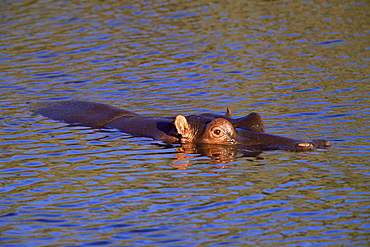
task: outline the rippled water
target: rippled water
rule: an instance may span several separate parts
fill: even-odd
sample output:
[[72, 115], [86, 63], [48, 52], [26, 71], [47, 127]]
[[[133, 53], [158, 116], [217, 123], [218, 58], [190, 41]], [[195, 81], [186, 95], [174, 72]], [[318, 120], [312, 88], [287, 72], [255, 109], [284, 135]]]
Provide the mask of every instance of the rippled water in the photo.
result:
[[[2, 246], [232, 246], [330, 246], [368, 246], [370, 242], [370, 224], [369, 71], [369, 55], [370, 5], [367, 1], [131, 1], [44, 1], [5, 1], [1, 2], [0, 48], [0, 177], [0, 242]], [[227, 159], [218, 159], [217, 151], [185, 152], [181, 146], [167, 147], [151, 139], [133, 137], [115, 130], [99, 130], [57, 122], [31, 113], [28, 109], [31, 102], [57, 99], [81, 99], [106, 103], [144, 114], [169, 116], [210, 112], [222, 114], [229, 105], [235, 116], [242, 116], [254, 111], [261, 113], [269, 133], [304, 139], [325, 138], [335, 144], [330, 148], [308, 153], [269, 151], [251, 157], [229, 150]]]

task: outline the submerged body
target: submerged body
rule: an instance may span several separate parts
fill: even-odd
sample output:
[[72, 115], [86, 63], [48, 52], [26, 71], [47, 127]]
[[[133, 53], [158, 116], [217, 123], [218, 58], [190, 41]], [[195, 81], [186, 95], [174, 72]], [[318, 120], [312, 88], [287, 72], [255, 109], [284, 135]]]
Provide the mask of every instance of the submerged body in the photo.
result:
[[308, 151], [318, 147], [329, 147], [331, 142], [319, 139], [308, 142], [304, 142], [299, 140], [268, 134], [264, 132], [264, 126], [263, 121], [258, 113], [252, 113], [244, 117], [232, 119], [229, 108], [225, 115], [209, 114], [204, 114], [185, 116], [179, 115], [175, 117], [165, 117], [145, 116], [112, 106], [100, 103], [76, 100], [70, 100], [68, 101], [57, 101], [39, 102], [33, 105], [32, 110], [37, 113], [49, 118], [62, 121], [69, 123], [77, 123], [95, 128], [115, 128], [132, 135], [139, 136], [148, 137], [168, 143], [195, 143], [218, 144], [238, 144], [251, 147], [261, 147], [271, 149], [283, 149], [291, 151]]

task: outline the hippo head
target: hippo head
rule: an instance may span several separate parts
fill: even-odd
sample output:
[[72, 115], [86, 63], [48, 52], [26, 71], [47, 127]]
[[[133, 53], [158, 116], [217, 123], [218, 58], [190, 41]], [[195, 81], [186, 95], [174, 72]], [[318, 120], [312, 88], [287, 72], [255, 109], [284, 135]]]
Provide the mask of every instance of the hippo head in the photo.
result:
[[316, 148], [323, 147], [327, 147], [331, 145], [329, 141], [320, 139], [307, 142], [295, 139], [273, 135], [263, 132], [263, 125], [258, 124], [248, 125], [256, 128], [259, 131], [255, 131], [244, 128], [246, 123], [242, 118], [242, 122], [236, 121], [232, 122], [231, 120], [221, 117], [216, 117], [209, 115], [192, 115], [185, 118], [183, 115], [178, 115], [175, 120], [174, 124], [179, 135], [180, 135], [180, 143], [209, 144], [215, 144], [230, 145], [239, 144], [246, 148], [252, 148], [250, 147], [266, 150], [284, 149], [289, 151], [304, 152], [311, 151]]
[[202, 116], [197, 115], [189, 116], [186, 119], [183, 115], [178, 115], [175, 120], [175, 125], [178, 132], [181, 136], [181, 143], [197, 143], [220, 144], [235, 144], [242, 143], [244, 138], [239, 136], [236, 130], [231, 122], [224, 118], [216, 118], [212, 119]]

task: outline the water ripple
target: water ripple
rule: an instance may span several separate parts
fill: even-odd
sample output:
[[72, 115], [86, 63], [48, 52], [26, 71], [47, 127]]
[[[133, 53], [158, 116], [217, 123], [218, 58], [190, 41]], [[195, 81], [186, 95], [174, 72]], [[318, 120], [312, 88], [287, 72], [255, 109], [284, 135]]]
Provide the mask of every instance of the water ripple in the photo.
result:
[[[316, 246], [345, 245], [366, 246], [369, 242], [369, 144], [368, 117], [369, 113], [368, 42], [368, 3], [350, 1], [342, 5], [331, 2], [287, 2], [236, 1], [205, 3], [197, 1], [173, 4], [169, 2], [155, 3], [135, 1], [127, 5], [117, 2], [94, 3], [34, 2], [3, 2], [0, 65], [0, 174], [1, 242], [4, 246], [89, 245], [193, 246], [208, 245], [244, 246], [284, 245], [295, 246], [312, 245]], [[302, 139], [327, 138], [333, 143], [333, 148], [307, 153], [293, 153], [281, 151], [264, 152], [255, 157], [247, 154], [236, 154], [223, 161], [200, 153], [184, 153], [179, 146], [165, 147], [160, 142], [130, 136], [115, 130], [99, 130], [52, 121], [29, 112], [29, 103], [41, 100], [61, 100], [80, 99], [106, 103], [143, 114], [170, 116], [208, 112], [224, 114], [226, 107], [231, 107], [234, 117], [243, 116], [253, 111], [262, 113], [267, 132]]]

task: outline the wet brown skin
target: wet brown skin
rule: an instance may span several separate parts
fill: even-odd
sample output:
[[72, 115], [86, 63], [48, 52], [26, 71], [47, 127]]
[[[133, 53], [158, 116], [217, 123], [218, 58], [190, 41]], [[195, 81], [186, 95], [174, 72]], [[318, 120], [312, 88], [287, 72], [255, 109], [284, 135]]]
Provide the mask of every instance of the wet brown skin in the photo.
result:
[[311, 151], [316, 148], [332, 146], [329, 141], [321, 139], [317, 139], [307, 142], [300, 140], [274, 135], [262, 132], [253, 131], [247, 128], [238, 126], [237, 129], [231, 122], [224, 118], [216, 118], [204, 125], [203, 133], [199, 133], [201, 127], [201, 126], [195, 129], [198, 133], [192, 133], [194, 122], [193, 118], [202, 118], [197, 116], [190, 116], [186, 118], [180, 115], [176, 117], [175, 124], [179, 133], [181, 134], [182, 142], [187, 143], [193, 142], [196, 143], [219, 144], [240, 144], [249, 149], [251, 148], [256, 149], [266, 150], [283, 149], [289, 151], [296, 151], [298, 152]]
[[238, 118], [232, 118], [230, 109], [228, 109], [225, 115], [209, 114], [190, 115], [185, 117], [181, 115], [174, 117], [166, 117], [144, 116], [126, 110], [100, 103], [76, 100], [70, 100], [68, 101], [48, 101], [35, 103], [31, 109], [35, 112], [51, 119], [63, 121], [69, 123], [76, 123], [95, 128], [115, 128], [134, 136], [148, 137], [168, 143], [198, 143], [232, 145], [243, 145], [247, 147], [252, 147], [266, 149], [282, 149], [290, 151], [309, 151], [319, 147], [326, 147], [330, 146], [330, 142], [325, 140], [315, 140], [308, 142], [264, 133], [264, 125], [261, 116], [257, 113], [252, 113], [244, 117]]

